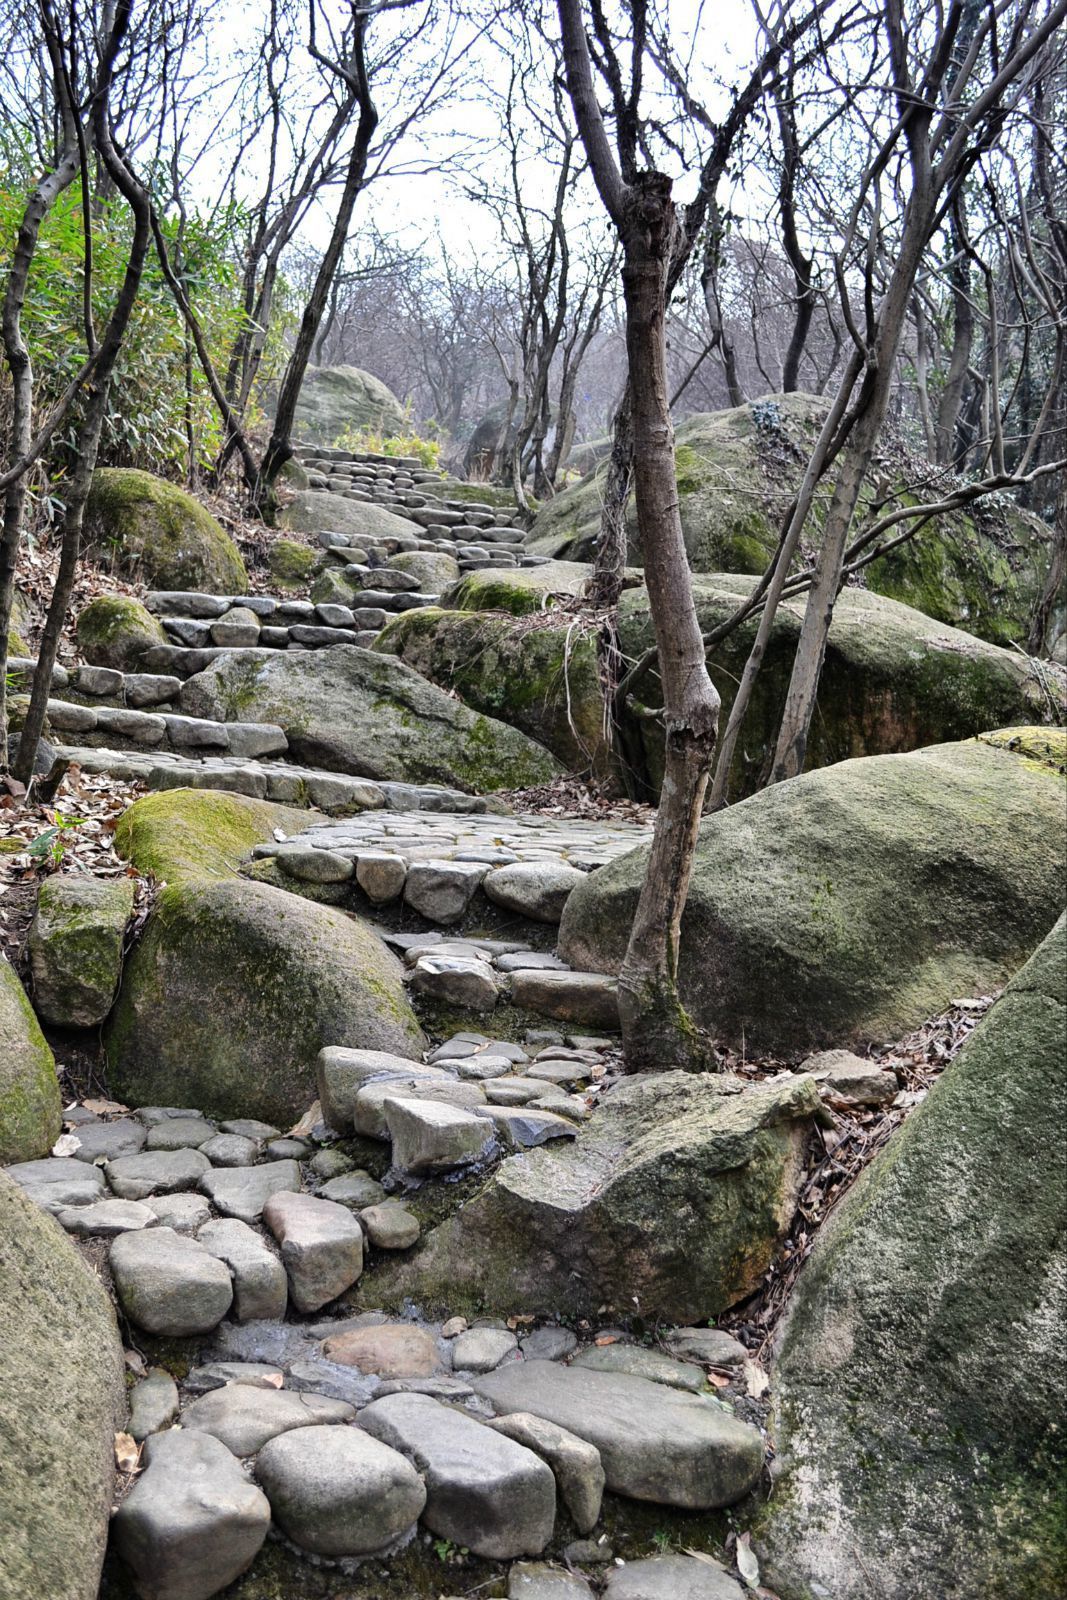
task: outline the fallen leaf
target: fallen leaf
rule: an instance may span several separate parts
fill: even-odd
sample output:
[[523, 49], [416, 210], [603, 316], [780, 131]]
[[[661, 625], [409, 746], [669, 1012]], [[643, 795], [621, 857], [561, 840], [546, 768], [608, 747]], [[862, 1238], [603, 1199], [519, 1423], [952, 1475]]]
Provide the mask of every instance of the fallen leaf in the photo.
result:
[[690, 1548], [685, 1548], [684, 1553], [695, 1560], [721, 1571], [721, 1564], [705, 1552]]
[[288, 1137], [298, 1138], [309, 1136], [314, 1128], [322, 1119], [322, 1113], [320, 1101], [316, 1100], [294, 1126], [288, 1130]]
[[758, 1560], [751, 1548], [750, 1539], [751, 1535], [747, 1532], [737, 1537], [735, 1558], [738, 1570], [745, 1583], [751, 1588], [757, 1588], [760, 1582], [760, 1572]]
[[604, 1347], [613, 1345], [618, 1342], [617, 1336], [603, 1336], [596, 1339], [594, 1344], [598, 1347]]
[[81, 1140], [73, 1133], [63, 1133], [51, 1148], [51, 1155], [58, 1158], [72, 1156], [81, 1146]]
[[139, 1352], [129, 1349], [124, 1349], [124, 1356], [125, 1365], [138, 1376], [143, 1376], [147, 1370], [146, 1362]]
[[115, 1434], [114, 1447], [116, 1466], [120, 1472], [131, 1473], [138, 1471], [140, 1456], [140, 1448], [131, 1435], [125, 1432], [119, 1432]]
[[103, 1116], [124, 1113], [128, 1111], [129, 1107], [121, 1103], [104, 1099], [84, 1100], [84, 1108], [94, 1114]]
[[706, 1375], [709, 1383], [716, 1389], [722, 1389], [728, 1387], [731, 1380], [724, 1374], [709, 1370]]
[[748, 1395], [753, 1398], [760, 1398], [766, 1391], [769, 1386], [770, 1380], [765, 1370], [756, 1362], [752, 1360], [745, 1360], [742, 1369]]

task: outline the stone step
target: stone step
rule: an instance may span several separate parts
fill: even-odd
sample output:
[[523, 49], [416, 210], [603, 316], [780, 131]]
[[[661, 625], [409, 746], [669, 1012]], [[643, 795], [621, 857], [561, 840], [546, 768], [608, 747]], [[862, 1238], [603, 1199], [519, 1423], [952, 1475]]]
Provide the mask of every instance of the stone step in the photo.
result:
[[236, 756], [203, 757], [157, 751], [119, 750], [93, 746], [57, 744], [56, 752], [89, 773], [102, 773], [124, 781], [141, 782], [153, 790], [187, 787], [233, 792], [298, 807], [314, 807], [333, 817], [347, 817], [369, 809], [439, 809], [479, 811], [489, 809], [485, 799], [442, 787], [374, 781], [316, 769], [285, 761], [251, 760]]
[[97, 746], [179, 754], [189, 751], [200, 754], [209, 751], [222, 752], [244, 760], [285, 753], [289, 743], [282, 729], [274, 724], [233, 722], [224, 724], [174, 713], [79, 703], [50, 699], [47, 704], [48, 721], [53, 732], [78, 735], [84, 746]]

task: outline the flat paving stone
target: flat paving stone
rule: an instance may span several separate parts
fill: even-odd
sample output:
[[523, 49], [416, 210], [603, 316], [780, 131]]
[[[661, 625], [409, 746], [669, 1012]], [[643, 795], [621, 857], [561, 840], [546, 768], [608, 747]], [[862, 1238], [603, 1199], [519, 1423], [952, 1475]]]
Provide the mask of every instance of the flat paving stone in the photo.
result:
[[511, 995], [515, 1005], [564, 1021], [597, 1027], [619, 1027], [617, 981], [605, 974], [524, 970], [511, 975]]
[[475, 1114], [491, 1121], [498, 1135], [511, 1148], [530, 1148], [561, 1138], [575, 1138], [578, 1132], [574, 1124], [552, 1111], [538, 1110], [529, 1105], [521, 1106], [486, 1105]]
[[291, 1429], [346, 1422], [356, 1415], [354, 1407], [348, 1403], [317, 1395], [231, 1383], [203, 1395], [184, 1409], [181, 1420], [183, 1430], [204, 1432], [219, 1440], [236, 1456], [244, 1457], [256, 1454], [268, 1440]]
[[353, 1329], [328, 1338], [323, 1343], [323, 1354], [327, 1359], [345, 1366], [357, 1367], [364, 1374], [391, 1379], [432, 1376], [443, 1370], [435, 1339], [427, 1330], [408, 1323], [386, 1323], [379, 1326]]
[[609, 1574], [603, 1600], [746, 1600], [746, 1591], [720, 1566], [682, 1555], [672, 1555], [631, 1562], [612, 1570]]
[[199, 1148], [215, 1136], [217, 1130], [215, 1124], [203, 1118], [168, 1118], [157, 1123], [147, 1131], [147, 1150], [177, 1150], [185, 1148]]
[[452, 1345], [454, 1369], [482, 1374], [493, 1370], [509, 1357], [514, 1357], [518, 1350], [518, 1340], [515, 1334], [508, 1330], [492, 1328], [471, 1328], [458, 1335]]
[[181, 1337], [207, 1333], [217, 1326], [230, 1308], [233, 1297], [229, 1269], [194, 1240], [166, 1227], [156, 1227], [142, 1231], [122, 1233], [111, 1242], [109, 1261], [120, 1305], [133, 1323], [151, 1334]]
[[383, 1187], [364, 1170], [358, 1169], [328, 1180], [319, 1192], [322, 1197], [357, 1211], [377, 1206], [386, 1200], [386, 1192]]
[[233, 1282], [233, 1309], [238, 1322], [285, 1317], [288, 1294], [287, 1274], [282, 1262], [267, 1247], [263, 1237], [254, 1229], [234, 1217], [207, 1222], [197, 1233], [198, 1242], [231, 1270]]
[[531, 1360], [560, 1360], [571, 1354], [578, 1346], [577, 1336], [568, 1328], [546, 1326], [534, 1330], [520, 1337], [520, 1346], [526, 1359]]
[[746, 1346], [725, 1331], [712, 1328], [675, 1328], [660, 1334], [662, 1342], [670, 1354], [681, 1360], [686, 1360], [717, 1367], [738, 1367], [750, 1356]]
[[392, 1147], [394, 1165], [401, 1171], [418, 1176], [449, 1170], [476, 1161], [484, 1155], [494, 1135], [486, 1127], [481, 1107], [478, 1114], [439, 1101], [386, 1098], [383, 1107]]
[[692, 1393], [705, 1393], [708, 1388], [703, 1369], [689, 1362], [679, 1361], [658, 1351], [645, 1348], [641, 1346], [619, 1343], [601, 1347], [590, 1347], [575, 1358], [571, 1365], [599, 1372], [624, 1373]]
[[207, 1200], [199, 1193], [177, 1192], [172, 1194], [150, 1196], [141, 1203], [151, 1211], [159, 1224], [182, 1233], [193, 1233], [211, 1217], [211, 1209]]
[[87, 1163], [66, 1157], [47, 1158], [11, 1165], [4, 1169], [9, 1177], [20, 1186], [29, 1199], [44, 1209], [56, 1213], [69, 1207], [87, 1205], [102, 1198], [106, 1192], [103, 1171]]
[[342, 1293], [358, 1280], [363, 1268], [363, 1233], [357, 1220], [347, 1208], [331, 1201], [303, 1194], [280, 1191], [268, 1198], [263, 1210], [263, 1220], [280, 1244], [282, 1261], [288, 1276], [290, 1294], [297, 1311], [308, 1312], [318, 1310]]
[[217, 1133], [199, 1147], [214, 1167], [245, 1167], [253, 1165], [257, 1160], [263, 1149], [263, 1142], [231, 1133]]
[[183, 1148], [175, 1150], [146, 1151], [137, 1155], [125, 1156], [108, 1162], [105, 1170], [108, 1183], [115, 1194], [123, 1199], [142, 1200], [152, 1195], [195, 1188], [200, 1180], [210, 1174], [210, 1163], [197, 1149]]
[[405, 1455], [422, 1475], [428, 1492], [422, 1521], [434, 1533], [495, 1561], [540, 1554], [552, 1536], [555, 1519], [555, 1482], [550, 1468], [534, 1453], [494, 1432], [473, 1418], [425, 1395], [395, 1394], [373, 1402], [360, 1413], [359, 1427]]
[[583, 881], [585, 874], [561, 860], [556, 862], [517, 862], [496, 868], [487, 875], [483, 885], [486, 896], [495, 904], [541, 922], [558, 925], [570, 894]]
[[499, 985], [489, 962], [458, 956], [431, 954], [419, 958], [411, 977], [411, 989], [426, 998], [465, 1009], [486, 1012], [494, 1010], [499, 998]]
[[759, 1432], [710, 1399], [681, 1392], [628, 1375], [598, 1372], [541, 1361], [508, 1363], [473, 1384], [499, 1414], [526, 1410], [586, 1439], [600, 1451], [608, 1488], [632, 1498], [690, 1509], [708, 1509], [737, 1503], [757, 1482], [763, 1464], [763, 1444]]
[[508, 1577], [508, 1600], [593, 1600], [593, 1591], [580, 1575], [543, 1563], [516, 1563], [510, 1570]]
[[247, 1168], [215, 1169], [203, 1174], [199, 1185], [217, 1210], [247, 1223], [254, 1223], [262, 1216], [264, 1206], [271, 1196], [280, 1192], [300, 1190], [302, 1183], [299, 1165], [293, 1160], [284, 1160]]
[[153, 1434], [144, 1444], [144, 1469], [115, 1513], [111, 1529], [115, 1550], [130, 1570], [139, 1593], [155, 1600], [207, 1600], [248, 1569], [265, 1541], [270, 1522], [270, 1504], [261, 1490], [247, 1478], [238, 1460], [218, 1440], [206, 1434], [182, 1429]]
[[156, 1225], [157, 1217], [147, 1206], [139, 1202], [114, 1199], [103, 1199], [88, 1205], [71, 1207], [58, 1212], [57, 1220], [66, 1231], [80, 1237], [114, 1237], [122, 1233]]
[[471, 1112], [485, 1104], [485, 1094], [480, 1084], [461, 1083], [444, 1073], [431, 1076], [427, 1074], [366, 1084], [356, 1096], [352, 1113], [352, 1125], [356, 1133], [385, 1141], [390, 1137], [385, 1108], [388, 1101], [398, 1099], [411, 1103], [433, 1103]]
[[297, 1429], [269, 1440], [260, 1451], [255, 1472], [269, 1499], [273, 1516], [284, 1533], [300, 1547], [325, 1557], [359, 1556], [385, 1550], [412, 1530], [426, 1504], [426, 1489], [421, 1479], [405, 1456], [358, 1428], [317, 1426]]
[[147, 1131], [141, 1122], [131, 1118], [124, 1118], [109, 1122], [100, 1122], [80, 1125], [74, 1134], [78, 1141], [78, 1148], [72, 1153], [76, 1159], [93, 1164], [101, 1159], [110, 1160], [121, 1156], [137, 1154], [144, 1149], [147, 1137]]
[[176, 1383], [169, 1373], [159, 1368], [151, 1368], [143, 1380], [134, 1385], [130, 1393], [130, 1417], [126, 1429], [136, 1441], [141, 1442], [150, 1435], [170, 1427], [177, 1419], [179, 1411], [179, 1396]]

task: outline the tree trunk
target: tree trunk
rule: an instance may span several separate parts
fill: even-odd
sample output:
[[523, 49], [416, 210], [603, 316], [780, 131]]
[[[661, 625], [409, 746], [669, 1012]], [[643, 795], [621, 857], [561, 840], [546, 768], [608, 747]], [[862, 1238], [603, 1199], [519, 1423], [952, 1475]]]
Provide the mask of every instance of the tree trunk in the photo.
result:
[[628, 545], [626, 514], [633, 477], [633, 417], [631, 387], [628, 381], [614, 418], [612, 447], [602, 490], [601, 517], [591, 579], [587, 596], [589, 603], [599, 609], [614, 609], [622, 592]]
[[1057, 498], [1053, 548], [1048, 571], [1030, 623], [1027, 649], [1035, 656], [1046, 655], [1053, 641], [1049, 637], [1053, 616], [1057, 606], [1064, 603], [1064, 589], [1067, 582], [1067, 479], [1061, 483]]
[[708, 675], [681, 524], [675, 469], [674, 436], [669, 407], [665, 342], [665, 283], [675, 222], [670, 180], [659, 173], [642, 173], [628, 186], [621, 229], [624, 249], [623, 283], [627, 321], [627, 348], [631, 390], [635, 492], [646, 582], [659, 654], [666, 738], [665, 774], [649, 861], [619, 981], [619, 1002], [627, 1069], [633, 1071], [707, 1065], [711, 1057], [682, 1005], [676, 986], [681, 918], [687, 896], [704, 796], [716, 742], [720, 699]]

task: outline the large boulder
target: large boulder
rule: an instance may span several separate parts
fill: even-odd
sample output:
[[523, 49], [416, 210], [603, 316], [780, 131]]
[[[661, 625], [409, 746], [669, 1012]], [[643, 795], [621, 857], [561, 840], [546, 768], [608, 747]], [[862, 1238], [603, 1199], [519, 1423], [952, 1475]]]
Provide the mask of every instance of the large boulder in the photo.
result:
[[268, 721], [283, 726], [293, 756], [314, 766], [374, 779], [445, 784], [476, 793], [548, 782], [561, 770], [549, 752], [512, 727], [475, 713], [398, 660], [354, 646], [337, 646], [313, 652], [246, 652], [221, 656], [182, 686], [182, 709], [189, 714], [220, 720]]
[[[696, 1021], [721, 1040], [756, 1053], [795, 1055], [813, 1050], [894, 1039], [963, 995], [994, 991], [1029, 956], [1063, 905], [1067, 844], [1062, 731], [1036, 729], [948, 745], [845, 762], [773, 787], [703, 821], [682, 927], [679, 980], [682, 997]], [[571, 893], [561, 924], [559, 952], [577, 969], [620, 970], [649, 854], [644, 846], [591, 875]], [[1026, 753], [1060, 748], [1059, 765]]]
[[21, 983], [4, 955], [0, 952], [0, 1165], [30, 1161], [46, 1155], [61, 1132], [61, 1101], [54, 1059]]
[[218, 521], [191, 496], [174, 484], [137, 469], [99, 468], [94, 474], [86, 511], [87, 545], [125, 575], [160, 590], [196, 590], [229, 595], [246, 593], [248, 586], [247, 572], [237, 547]]
[[88, 662], [124, 672], [135, 672], [146, 650], [170, 642], [161, 624], [140, 601], [131, 596], [115, 593], [94, 597], [79, 615], [76, 623], [78, 648]]
[[384, 382], [370, 373], [354, 366], [340, 365], [331, 367], [309, 367], [302, 384], [295, 414], [294, 437], [322, 444], [332, 444], [345, 433], [366, 429], [387, 437], [403, 432], [407, 426], [405, 414], [399, 401]]
[[112, 1495], [115, 1433], [125, 1414], [122, 1343], [105, 1289], [52, 1218], [36, 1206], [6, 1175], [0, 1172], [0, 1308], [4, 1329], [0, 1352], [0, 1594], [26, 1600], [96, 1600]]
[[[491, 567], [473, 569], [442, 596], [442, 607], [448, 610], [483, 611], [505, 611], [517, 616], [549, 610], [561, 599], [573, 599], [581, 596], [592, 577], [593, 569], [589, 562], [554, 560], [529, 568], [503, 569]], [[628, 589], [639, 586], [643, 582], [641, 571], [626, 569], [623, 586]]]
[[711, 1317], [755, 1290], [792, 1218], [802, 1174], [805, 1139], [819, 1105], [817, 1086], [804, 1074], [741, 1092], [737, 1079], [676, 1072], [625, 1080], [610, 1092], [574, 1142], [560, 1141], [506, 1159], [478, 1195], [430, 1233], [419, 1254], [373, 1276], [372, 1299], [404, 1299], [455, 1311], [461, 1305], [502, 1313], [546, 1312], [589, 1317], [611, 1313], [690, 1322]]
[[227, 878], [236, 876], [239, 866], [257, 844], [273, 839], [277, 828], [290, 835], [303, 832], [307, 825], [307, 812], [243, 796], [208, 790], [178, 789], [149, 793], [129, 807], [118, 823], [114, 837], [115, 851], [143, 876], [154, 878], [157, 882], [174, 884], [198, 878]]
[[[1016, 723], [1062, 722], [1067, 712], [1067, 672], [975, 637], [899, 602], [863, 589], [845, 588], [835, 606], [807, 752], [808, 770], [854, 757], [906, 751]], [[803, 596], [779, 607], [731, 773], [731, 793], [737, 798], [766, 781], [806, 604]], [[694, 577], [693, 588], [702, 631], [708, 633], [728, 619], [753, 590], [753, 578], [720, 574]], [[755, 618], [733, 632], [709, 660], [709, 669], [722, 697], [724, 726], [758, 626]], [[643, 587], [622, 595], [618, 638], [627, 659], [638, 659], [654, 641], [647, 591]], [[651, 787], [657, 790], [662, 777], [663, 745], [661, 725], [644, 718], [633, 727], [631, 742], [641, 746]], [[634, 693], [645, 706], [661, 704], [660, 680], [652, 673]]]
[[930, 1094], [833, 1213], [801, 1275], [781, 1334], [774, 1372], [775, 1486], [759, 1530], [765, 1582], [786, 1600], [872, 1600], [1025, 1600], [1061, 1592], [1067, 1565], [1067, 1532], [1062, 1499], [1067, 1453], [1061, 1413], [1067, 1372], [1062, 1335], [1067, 1207], [1063, 1152], [1067, 1144], [1067, 926], [1062, 916], [1053, 931], [1014, 979]]
[[426, 608], [401, 613], [385, 627], [372, 647], [376, 652], [395, 656], [433, 683], [453, 690], [473, 709], [513, 725], [551, 751], [568, 769], [608, 777], [612, 770], [611, 751], [604, 732], [604, 703], [597, 670], [597, 631], [550, 620], [538, 628], [524, 627], [503, 614]]
[[111, 1088], [135, 1104], [193, 1105], [211, 1116], [257, 1118], [284, 1127], [299, 1119], [314, 1097], [316, 1055], [326, 1045], [344, 1045], [418, 1056], [425, 1042], [402, 988], [400, 965], [366, 924], [339, 911], [262, 884], [240, 879], [192, 879], [163, 890], [144, 937], [128, 962], [106, 1039]]
[[[682, 523], [691, 566], [697, 572], [761, 573], [774, 553], [782, 518], [796, 492], [829, 403], [827, 398], [796, 393], [768, 396], [732, 410], [691, 416], [677, 426], [676, 439], [677, 480]], [[934, 518], [915, 538], [865, 568], [870, 588], [996, 642], [1023, 640], [1051, 556], [1051, 532], [1039, 519], [1009, 507], [990, 506]], [[540, 510], [531, 531], [531, 549], [550, 556], [589, 559], [596, 543], [606, 459], [577, 484], [553, 498]], [[862, 492], [861, 513], [896, 488], [899, 503], [912, 502], [925, 464], [887, 452], [886, 470]], [[633, 499], [627, 512], [634, 560], [640, 560]], [[811, 522], [820, 523], [823, 503], [817, 503]], [[931, 498], [939, 499], [943, 486], [931, 483]]]
[[345, 535], [353, 542], [360, 540], [374, 541], [387, 538], [410, 539], [423, 536], [423, 531], [419, 525], [374, 503], [345, 498], [339, 493], [322, 490], [305, 490], [297, 493], [279, 514], [279, 525], [288, 530], [308, 534], [335, 533]]

